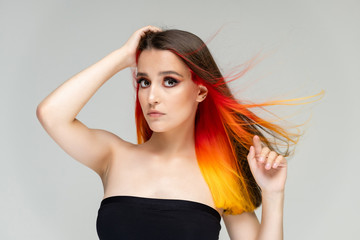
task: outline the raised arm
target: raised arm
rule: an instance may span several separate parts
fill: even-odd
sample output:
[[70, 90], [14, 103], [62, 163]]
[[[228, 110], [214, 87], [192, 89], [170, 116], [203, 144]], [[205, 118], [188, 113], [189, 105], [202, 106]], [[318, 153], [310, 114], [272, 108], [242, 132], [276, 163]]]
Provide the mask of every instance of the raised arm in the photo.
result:
[[72, 157], [93, 170], [102, 177], [105, 172], [114, 147], [123, 147], [128, 144], [120, 138], [113, 134], [104, 130], [96, 129], [90, 129], [76, 118], [78, 113], [101, 86], [114, 75], [121, 70], [131, 66], [135, 66], [135, 54], [138, 43], [142, 35], [148, 30], [155, 31], [159, 31], [159, 29], [151, 26], [147, 26], [136, 31], [122, 47], [114, 51], [99, 61], [69, 79], [57, 88], [49, 95], [37, 106], [36, 113], [39, 120], [43, 127], [59, 146]]
[[262, 213], [261, 222], [260, 224], [254, 212], [251, 213], [245, 212], [239, 215], [223, 215], [224, 222], [230, 237], [233, 240], [247, 239], [258, 240], [283, 240], [283, 218], [284, 196], [284, 190], [287, 173], [287, 163], [284, 157], [266, 147], [262, 148], [259, 136], [254, 136], [253, 140], [254, 146], [251, 146], [247, 157], [251, 171], [255, 179], [262, 191]]

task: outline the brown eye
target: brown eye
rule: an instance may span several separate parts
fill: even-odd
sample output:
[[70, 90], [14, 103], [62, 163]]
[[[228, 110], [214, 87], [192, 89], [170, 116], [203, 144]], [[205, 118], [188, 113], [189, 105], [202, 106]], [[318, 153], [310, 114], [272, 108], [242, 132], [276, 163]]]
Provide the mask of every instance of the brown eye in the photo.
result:
[[137, 82], [139, 85], [140, 83], [141, 88], [145, 88], [150, 85], [150, 82], [147, 80], [143, 78], [139, 79]]
[[172, 87], [174, 86], [179, 82], [175, 79], [170, 77], [166, 77], [164, 80], [166, 88], [167, 87]]

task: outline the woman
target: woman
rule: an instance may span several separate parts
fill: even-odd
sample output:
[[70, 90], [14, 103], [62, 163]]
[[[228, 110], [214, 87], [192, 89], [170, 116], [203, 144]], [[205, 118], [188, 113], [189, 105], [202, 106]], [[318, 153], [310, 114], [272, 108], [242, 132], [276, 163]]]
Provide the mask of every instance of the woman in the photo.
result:
[[[196, 36], [187, 32], [176, 30], [163, 31], [157, 27], [147, 26], [136, 31], [123, 46], [88, 68], [73, 76], [43, 100], [37, 108], [38, 119], [48, 133], [69, 155], [98, 173], [102, 180], [104, 188], [104, 198], [101, 203], [97, 223], [97, 228], [100, 239], [218, 239], [221, 215], [231, 239], [282, 239], [284, 189], [287, 171], [285, 154], [281, 155], [274, 151], [275, 145], [262, 133], [267, 133], [286, 144], [295, 143], [294, 136], [279, 127], [261, 119], [247, 109], [256, 105], [240, 104], [231, 93], [205, 44]], [[132, 144], [107, 131], [88, 128], [75, 117], [98, 89], [116, 73], [128, 67], [136, 67], [136, 117], [138, 144]], [[253, 210], [262, 203], [262, 218], [260, 224]]]

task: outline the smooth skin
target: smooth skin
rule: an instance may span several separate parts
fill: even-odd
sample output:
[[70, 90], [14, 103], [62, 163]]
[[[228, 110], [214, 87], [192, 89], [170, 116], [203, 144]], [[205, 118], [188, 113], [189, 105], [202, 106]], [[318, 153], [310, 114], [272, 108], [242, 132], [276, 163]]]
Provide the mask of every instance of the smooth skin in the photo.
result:
[[[153, 50], [144, 50], [139, 57], [137, 69], [137, 80], [140, 84], [138, 93], [139, 101], [145, 118], [150, 128], [153, 132], [152, 136], [145, 144], [150, 146], [158, 151], [168, 155], [169, 157], [177, 155], [185, 150], [193, 155], [195, 143], [193, 134], [195, 125], [195, 117], [198, 104], [204, 100], [207, 93], [206, 87], [202, 85], [198, 85], [193, 82], [191, 78], [191, 72], [187, 66], [180, 58], [170, 51], [151, 49]], [[163, 114], [159, 116], [152, 116], [147, 113], [152, 111], [158, 111]]]
[[[37, 107], [37, 117], [46, 131], [62, 149], [75, 159], [95, 171], [101, 178], [104, 188], [104, 197], [116, 195], [127, 195], [182, 199], [192, 200], [206, 204], [216, 209], [223, 217], [230, 239], [264, 239], [268, 240], [283, 239], [283, 231], [282, 227], [284, 190], [287, 169], [285, 158], [263, 146], [258, 136], [254, 136], [253, 144], [247, 157], [254, 177], [262, 190], [262, 218], [260, 224], [254, 212], [235, 215], [224, 215], [222, 209], [215, 208], [209, 188], [204, 180], [197, 164], [193, 138], [190, 133], [194, 126], [194, 115], [197, 106], [206, 97], [207, 89], [203, 86], [193, 84], [186, 66], [173, 54], [168, 51], [145, 50], [139, 57], [139, 64], [136, 66], [135, 57], [136, 48], [141, 37], [147, 31], [162, 31], [158, 28], [153, 26], [146, 26], [136, 31], [122, 47], [114, 51], [96, 63], [80, 72], [62, 84], [43, 100]], [[90, 129], [75, 117], [100, 87], [116, 73], [129, 67], [138, 67], [138, 71], [147, 75], [141, 83], [143, 87], [139, 91], [139, 97], [144, 115], [153, 109], [166, 113], [163, 117], [146, 116], [149, 125], [154, 131], [152, 138], [144, 144], [132, 144], [107, 131], [99, 129]], [[173, 74], [161, 74], [170, 70], [182, 74], [182, 78]], [[181, 83], [175, 86], [171, 78], [177, 78]], [[177, 98], [172, 98], [173, 94], [177, 94]]]

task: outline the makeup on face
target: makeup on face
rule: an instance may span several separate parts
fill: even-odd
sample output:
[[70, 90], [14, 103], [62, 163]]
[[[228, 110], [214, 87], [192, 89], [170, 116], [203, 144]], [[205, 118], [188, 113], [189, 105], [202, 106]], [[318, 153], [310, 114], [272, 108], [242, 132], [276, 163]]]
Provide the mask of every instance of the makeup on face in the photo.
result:
[[195, 123], [189, 119], [194, 119], [197, 108], [197, 103], [196, 101], [198, 89], [196, 84], [192, 80], [190, 71], [187, 65], [177, 56], [171, 52], [166, 50], [145, 50], [140, 54], [137, 68], [136, 81], [138, 84], [138, 97], [145, 118], [150, 127], [153, 131], [162, 132], [177, 128], [182, 131], [190, 125]]

